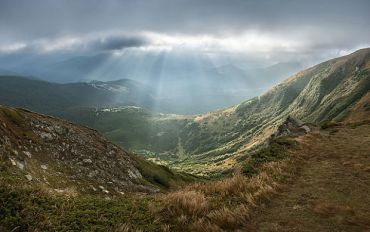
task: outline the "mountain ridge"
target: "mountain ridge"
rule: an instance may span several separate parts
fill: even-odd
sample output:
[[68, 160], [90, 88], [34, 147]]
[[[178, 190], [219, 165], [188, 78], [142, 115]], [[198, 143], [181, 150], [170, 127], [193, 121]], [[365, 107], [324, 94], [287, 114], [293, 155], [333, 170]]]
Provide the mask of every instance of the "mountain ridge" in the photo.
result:
[[[38, 80], [17, 76], [0, 76], [0, 102], [3, 104], [25, 108], [44, 113], [58, 116], [58, 112], [71, 108], [80, 107], [97, 107], [123, 105], [136, 105], [148, 107], [150, 108], [153, 104], [154, 99], [151, 93], [153, 92], [150, 88], [135, 81], [126, 79], [113, 82], [82, 82], [77, 83], [61, 84]], [[126, 91], [115, 91], [120, 89]], [[106, 88], [101, 87], [106, 86]]]
[[[142, 154], [150, 154], [151, 147], [160, 144], [166, 144], [165, 149], [161, 148], [154, 154], [149, 155], [150, 158], [161, 157], [169, 160], [169, 164], [173, 167], [190, 171], [197, 170], [201, 173], [209, 168], [209, 163], [218, 163], [216, 171], [225, 165], [229, 168], [237, 162], [237, 157], [246, 155], [249, 151], [259, 147], [289, 115], [296, 117], [304, 121], [320, 124], [328, 120], [344, 120], [358, 101], [362, 99], [370, 90], [369, 70], [370, 66], [370, 48], [360, 50], [349, 55], [333, 59], [314, 66], [298, 73], [271, 89], [261, 96], [253, 98], [234, 106], [209, 113], [183, 118], [175, 117], [167, 117], [148, 112], [144, 117], [138, 113], [123, 109], [117, 112], [95, 110], [91, 112], [85, 111], [86, 115], [91, 115], [89, 125], [101, 131], [114, 141], [126, 146], [132, 136], [127, 133], [130, 127], [146, 125], [153, 129], [145, 131], [148, 135], [139, 139], [145, 143], [136, 149], [149, 151]], [[108, 125], [128, 117], [135, 117], [139, 119], [134, 125], [116, 124], [120, 126], [110, 130]], [[187, 154], [185, 160], [178, 162], [178, 153], [181, 148]], [[81, 123], [85, 122], [71, 116], [71, 119]], [[168, 135], [159, 137], [158, 138], [158, 134]]]

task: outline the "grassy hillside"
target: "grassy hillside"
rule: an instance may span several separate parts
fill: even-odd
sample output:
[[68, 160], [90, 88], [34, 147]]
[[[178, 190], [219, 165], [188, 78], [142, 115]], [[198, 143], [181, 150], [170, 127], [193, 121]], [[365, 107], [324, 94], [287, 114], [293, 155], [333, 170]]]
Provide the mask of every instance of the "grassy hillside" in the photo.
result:
[[73, 195], [83, 193], [100, 194], [111, 196], [128, 192], [157, 192], [196, 179], [192, 176], [178, 173], [172, 171], [166, 167], [154, 164], [125, 151], [108, 141], [94, 130], [59, 119], [34, 113], [24, 110], [5, 107], [0, 106], [0, 149], [1, 155], [0, 163], [1, 181], [11, 185], [37, 187], [55, 194], [66, 193]]
[[[93, 127], [104, 133], [108, 138], [116, 143], [138, 152], [158, 162], [168, 164], [175, 168], [202, 175], [218, 173], [233, 167], [237, 162], [238, 157], [244, 156], [247, 152], [258, 148], [276, 129], [289, 115], [296, 117], [306, 122], [319, 123], [332, 120], [341, 121], [348, 117], [353, 118], [361, 112], [362, 118], [368, 116], [368, 94], [370, 90], [370, 49], [362, 49], [350, 55], [330, 60], [298, 73], [259, 97], [254, 98], [235, 106], [217, 111], [190, 117], [157, 114], [142, 109], [134, 108], [106, 109], [107, 110], [78, 109], [71, 113], [66, 112], [63, 116], [67, 118]], [[355, 107], [357, 113], [351, 113]]]

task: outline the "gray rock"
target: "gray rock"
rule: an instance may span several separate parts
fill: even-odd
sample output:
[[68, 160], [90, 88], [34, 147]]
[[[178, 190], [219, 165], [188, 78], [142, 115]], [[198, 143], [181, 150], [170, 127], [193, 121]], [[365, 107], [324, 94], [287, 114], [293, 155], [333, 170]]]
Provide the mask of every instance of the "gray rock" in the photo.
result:
[[48, 169], [47, 165], [41, 165], [41, 167], [43, 170], [47, 170]]
[[134, 179], [141, 178], [142, 178], [142, 176], [140, 172], [136, 169], [130, 170], [132, 169], [128, 169], [128, 171], [127, 171], [130, 178]]
[[49, 141], [53, 140], [53, 138], [52, 134], [44, 132], [43, 131], [40, 135], [42, 139], [47, 140], [45, 141]]
[[24, 154], [29, 158], [33, 157], [32, 156], [32, 154], [28, 151], [23, 151]]
[[99, 173], [98, 170], [94, 170], [94, 171], [89, 172], [88, 176], [91, 178], [94, 177]]
[[103, 193], [109, 194], [109, 191], [105, 189], [101, 191], [105, 192]]
[[24, 170], [25, 166], [25, 163], [21, 161], [18, 161], [17, 159], [16, 164], [16, 165], [19, 169]]
[[66, 134], [67, 133], [67, 129], [63, 127], [59, 126], [55, 126], [54, 129], [57, 134], [62, 135]]
[[83, 159], [83, 163], [88, 164], [92, 163], [92, 160], [90, 159]]
[[309, 132], [310, 130], [310, 128], [302, 123], [301, 121], [290, 116], [288, 116], [286, 120], [279, 126], [277, 130], [271, 137], [274, 138], [285, 136], [300, 136], [305, 134]]
[[64, 193], [64, 190], [60, 189], [54, 189], [55, 192], [60, 193]]
[[12, 165], [15, 166], [17, 165], [15, 160], [11, 158], [8, 159], [10, 160]]
[[300, 127], [304, 129], [306, 133], [308, 133], [312, 130], [306, 125], [302, 125], [304, 126]]
[[29, 174], [25, 175], [25, 176], [28, 181], [32, 181], [33, 178], [32, 177], [30, 174]]

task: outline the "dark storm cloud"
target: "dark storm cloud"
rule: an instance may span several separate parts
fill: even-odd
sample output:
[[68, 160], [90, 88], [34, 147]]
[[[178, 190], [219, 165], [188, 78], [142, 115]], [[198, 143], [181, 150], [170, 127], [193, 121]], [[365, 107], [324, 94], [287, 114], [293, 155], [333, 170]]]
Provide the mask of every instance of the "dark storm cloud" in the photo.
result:
[[67, 33], [85, 33], [104, 30], [116, 29], [125, 31], [138, 30], [145, 30], [161, 32], [198, 33], [213, 33], [236, 32], [247, 29], [274, 30], [287, 30], [299, 27], [305, 27], [335, 29], [340, 28], [344, 30], [355, 31], [368, 25], [370, 17], [370, 1], [364, 0], [355, 0], [351, 1], [345, 0], [278, 0], [272, 1], [228, 0], [103, 0], [11, 0], [1, 0], [0, 5], [0, 25], [1, 31], [16, 35], [27, 37], [47, 37]]
[[28, 44], [33, 41], [42, 40], [52, 41], [67, 36], [73, 36], [83, 38], [102, 32], [124, 32], [128, 37], [118, 38], [114, 36], [103, 41], [98, 37], [85, 42], [90, 44], [87, 48], [99, 50], [114, 50], [128, 47], [143, 46], [149, 43], [145, 38], [129, 38], [130, 34], [134, 35], [146, 32], [164, 33], [169, 35], [178, 34], [190, 36], [199, 35], [210, 35], [215, 37], [236, 36], [249, 31], [257, 32], [272, 37], [283, 37], [290, 41], [300, 41], [302, 45], [296, 48], [295, 53], [303, 52], [308, 54], [332, 49], [349, 49], [360, 46], [368, 45], [370, 40], [370, 1], [366, 0], [269, 0], [264, 1], [256, 0], [103, 0], [0, 0], [0, 46], [17, 42], [23, 42]]
[[137, 47], [141, 47], [150, 44], [150, 40], [149, 39], [144, 37], [145, 36], [119, 36], [115, 35], [115, 36], [112, 35], [101, 39], [96, 39], [90, 42], [87, 47], [91, 50], [102, 51], [108, 51], [121, 50], [126, 48]]
[[97, 35], [85, 37], [67, 37], [56, 39], [44, 39], [40, 41], [35, 41], [27, 43], [16, 43], [9, 46], [0, 46], [0, 53], [28, 53], [26, 54], [35, 53], [51, 53], [49, 52], [69, 53], [71, 52], [77, 54], [81, 53], [102, 52], [106, 52], [122, 50], [130, 48], [137, 48], [147, 46], [151, 44], [150, 39], [145, 36], [141, 35], [132, 35], [112, 34], [107, 35]]

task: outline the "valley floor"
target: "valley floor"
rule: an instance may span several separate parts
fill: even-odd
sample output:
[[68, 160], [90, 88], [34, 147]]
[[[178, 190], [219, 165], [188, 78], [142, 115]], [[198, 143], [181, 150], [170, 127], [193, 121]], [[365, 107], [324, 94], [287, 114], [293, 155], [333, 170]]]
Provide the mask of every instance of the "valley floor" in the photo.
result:
[[352, 125], [347, 127], [341, 126], [336, 126], [305, 137], [301, 140], [302, 148], [296, 151], [296, 155], [302, 158], [302, 165], [297, 175], [290, 182], [286, 184], [282, 191], [264, 207], [258, 211], [252, 219], [248, 229], [252, 231], [370, 231], [370, 125]]

